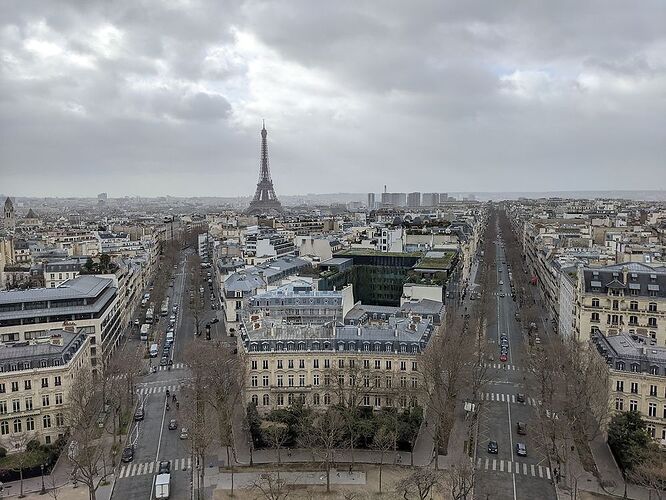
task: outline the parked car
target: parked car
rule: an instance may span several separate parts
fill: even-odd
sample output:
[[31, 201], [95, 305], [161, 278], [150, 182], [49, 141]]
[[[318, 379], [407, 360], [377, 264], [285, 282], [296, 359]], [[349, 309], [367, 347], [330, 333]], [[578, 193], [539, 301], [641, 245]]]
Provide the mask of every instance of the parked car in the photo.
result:
[[163, 356], [160, 360], [160, 366], [164, 366], [168, 365], [169, 360], [168, 356]]
[[128, 446], [123, 449], [121, 460], [124, 463], [128, 463], [132, 461], [133, 461], [134, 455], [134, 447], [132, 446]]
[[135, 319], [134, 321], [134, 325], [138, 327], [139, 325], [140, 327], [140, 321], [139, 319]]
[[500, 287], [501, 286], [505, 284], [504, 283], [501, 279], [499, 282]]
[[139, 407], [135, 412], [134, 417], [134, 421], [140, 421], [144, 419], [144, 409], [143, 407]]
[[516, 425], [517, 429], [517, 433], [520, 435], [526, 435], [527, 433], [527, 428], [525, 423], [518, 421]]
[[525, 403], [526, 401], [525, 394], [521, 393], [517, 393], [516, 396], [516, 401], [520, 403]]
[[508, 359], [508, 357], [506, 353], [504, 353], [500, 355], [500, 361], [502, 362], [506, 362]]
[[189, 438], [188, 430], [187, 428], [183, 428], [181, 429], [180, 438], [182, 440], [184, 440]]
[[214, 324], [219, 322], [219, 318], [215, 318], [209, 322], [211, 323], [209, 324]]
[[491, 440], [488, 444], [488, 453], [493, 454], [498, 454], [498, 443], [495, 441]]
[[518, 456], [525, 457], [527, 456], [527, 452], [526, 445], [523, 443], [516, 443], [516, 453]]
[[170, 430], [175, 430], [178, 428], [177, 421], [176, 419], [172, 419], [169, 421], [168, 428]]

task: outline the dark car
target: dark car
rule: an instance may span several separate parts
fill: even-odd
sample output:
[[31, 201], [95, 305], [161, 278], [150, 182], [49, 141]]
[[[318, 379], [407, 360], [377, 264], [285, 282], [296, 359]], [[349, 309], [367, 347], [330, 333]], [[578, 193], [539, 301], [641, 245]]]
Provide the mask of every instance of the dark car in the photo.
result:
[[168, 428], [170, 430], [175, 430], [178, 428], [178, 424], [176, 419], [172, 419], [169, 421]]
[[498, 443], [495, 441], [489, 441], [488, 446], [488, 453], [493, 454], [498, 454]]
[[525, 457], [527, 456], [527, 452], [526, 447], [524, 443], [516, 443], [516, 453], [518, 456]]
[[162, 357], [160, 360], [160, 366], [164, 366], [168, 365], [169, 359], [168, 357]]
[[526, 394], [521, 393], [517, 393], [516, 397], [516, 401], [520, 403], [525, 403], [526, 400], [525, 395]]
[[527, 432], [527, 428], [525, 423], [523, 422], [517, 422], [516, 426], [517, 428], [517, 433], [520, 435], [525, 435]]
[[133, 461], [134, 455], [134, 447], [132, 446], [128, 446], [123, 449], [123, 450], [121, 459], [123, 463], [127, 463]]
[[144, 411], [143, 407], [139, 407], [135, 412], [134, 416], [134, 420], [136, 421], [140, 421], [144, 419]]
[[219, 318], [215, 318], [209, 323], [214, 324], [219, 322]]
[[171, 465], [169, 461], [160, 461], [159, 464], [158, 474], [169, 474], [170, 472], [170, 465]]

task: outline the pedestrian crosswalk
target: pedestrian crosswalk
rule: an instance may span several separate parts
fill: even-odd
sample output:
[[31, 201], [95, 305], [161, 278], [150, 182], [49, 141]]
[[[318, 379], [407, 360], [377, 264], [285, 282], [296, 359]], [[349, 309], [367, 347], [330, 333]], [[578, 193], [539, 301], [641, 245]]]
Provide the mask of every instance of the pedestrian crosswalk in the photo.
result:
[[521, 368], [511, 364], [501, 363], [484, 363], [483, 366], [489, 368], [501, 369], [509, 371], [519, 371], [522, 369]]
[[485, 458], [477, 458], [476, 468], [480, 470], [511, 473], [519, 475], [536, 477], [551, 480], [551, 471], [549, 467], [521, 462], [516, 462], [508, 460]]
[[[516, 403], [516, 394], [490, 393], [481, 393], [481, 400], [486, 401], [505, 402]], [[525, 404], [527, 404], [535, 407], [539, 405], [538, 401], [530, 397], [525, 397]]]
[[[141, 475], [157, 473], [159, 466], [159, 462], [145, 462], [143, 463], [131, 463], [126, 465], [122, 465], [118, 477], [119, 479], [132, 477]], [[171, 471], [173, 472], [177, 470], [187, 470], [191, 469], [192, 462], [191, 458], [181, 458], [168, 461], [171, 463]]]
[[137, 393], [140, 395], [148, 395], [155, 394], [164, 393], [168, 390], [170, 392], [174, 392], [180, 389], [180, 385], [167, 385], [169, 386], [146, 387], [137, 389]]
[[[185, 367], [185, 363], [174, 363], [171, 367], [171, 369], [184, 369]], [[159, 366], [157, 367], [158, 371], [168, 371], [169, 367], [167, 366]]]

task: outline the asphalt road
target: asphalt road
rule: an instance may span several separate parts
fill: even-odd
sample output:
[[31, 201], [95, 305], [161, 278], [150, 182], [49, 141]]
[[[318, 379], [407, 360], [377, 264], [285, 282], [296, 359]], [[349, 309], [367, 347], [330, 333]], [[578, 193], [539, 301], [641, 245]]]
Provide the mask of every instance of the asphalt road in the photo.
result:
[[[171, 353], [173, 363], [171, 370], [161, 366], [156, 373], [150, 373], [146, 362], [146, 374], [137, 380], [137, 396], [144, 403], [145, 415], [144, 420], [137, 423], [130, 433], [129, 441], [135, 444], [135, 453], [133, 461], [120, 466], [112, 498], [119, 500], [145, 500], [154, 498], [154, 481], [159, 461], [166, 460], [171, 462], [171, 499], [189, 499], [191, 484], [192, 462], [189, 440], [180, 440], [180, 433], [183, 419], [180, 411], [170, 399], [170, 410], [166, 410], [166, 390], [178, 395], [181, 386], [187, 383], [189, 373], [186, 366], [183, 352], [187, 340], [194, 337], [194, 322], [189, 306], [188, 280], [185, 272], [187, 268], [185, 259], [191, 252], [183, 253], [177, 270], [172, 270], [175, 274], [175, 285], [170, 290], [170, 309], [175, 304], [180, 305], [176, 323], [174, 343]], [[206, 293], [204, 323], [218, 316], [218, 311], [211, 309], [210, 293]], [[161, 332], [160, 351], [161, 355], [168, 318], [162, 317], [157, 325]], [[225, 330], [221, 319], [219, 323], [211, 325], [211, 334], [213, 338], [222, 335]], [[139, 348], [141, 344], [137, 333], [128, 340], [128, 349]], [[169, 420], [175, 418], [179, 424], [177, 430], [168, 430]], [[152, 365], [159, 363], [159, 357], [151, 360]]]
[[[488, 382], [480, 407], [479, 434], [476, 463], [477, 473], [474, 494], [475, 499], [557, 499], [551, 480], [552, 474], [545, 454], [534, 439], [531, 424], [535, 422], [536, 411], [543, 411], [536, 399], [527, 392], [526, 382], [532, 374], [528, 370], [521, 326], [514, 318], [517, 307], [511, 296], [505, 253], [500, 243], [495, 242], [496, 290], [494, 295], [496, 302], [496, 316], [488, 319], [486, 337], [493, 360], [488, 363]], [[503, 332], [508, 336], [509, 344], [508, 360], [504, 363], [500, 362], [500, 336]], [[524, 443], [527, 449], [527, 457], [518, 457], [515, 450], [516, 443]], [[489, 454], [487, 446], [490, 439], [498, 442], [498, 454]], [[527, 435], [518, 435], [516, 422], [524, 422], [527, 427]], [[526, 395], [525, 403], [517, 403], [516, 396], [519, 392]]]

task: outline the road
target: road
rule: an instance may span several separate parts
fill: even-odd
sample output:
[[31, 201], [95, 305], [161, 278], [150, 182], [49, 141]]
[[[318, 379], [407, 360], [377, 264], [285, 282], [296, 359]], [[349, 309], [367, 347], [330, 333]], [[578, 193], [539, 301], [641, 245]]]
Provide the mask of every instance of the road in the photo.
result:
[[[521, 326], [514, 318], [517, 307], [511, 296], [509, 277], [504, 250], [498, 228], [498, 239], [495, 243], [496, 287], [494, 294], [496, 305], [496, 315], [488, 319], [486, 337], [493, 360], [489, 362], [488, 373], [489, 382], [486, 387], [480, 411], [476, 461], [477, 474], [474, 495], [478, 499], [557, 499], [551, 479], [551, 472], [545, 452], [538, 445], [531, 428], [531, 423], [535, 422], [536, 411], [543, 411], [537, 400], [527, 393], [526, 382], [531, 375], [528, 369], [527, 355], [523, 345], [523, 335]], [[500, 337], [506, 333], [509, 343], [507, 362], [500, 362]], [[515, 451], [516, 443], [526, 444], [527, 457], [518, 457]], [[496, 455], [488, 453], [488, 443], [491, 439], [498, 443], [498, 451]], [[517, 422], [524, 422], [527, 427], [526, 435], [518, 435]], [[525, 402], [521, 403], [516, 400], [517, 393], [525, 394]]]
[[[170, 390], [170, 396], [179, 393], [181, 386], [187, 383], [189, 374], [184, 357], [184, 347], [187, 341], [194, 337], [194, 322], [190, 308], [186, 262], [191, 253], [183, 253], [177, 269], [172, 270], [175, 276], [174, 286], [170, 289], [170, 309], [177, 303], [179, 313], [176, 318], [174, 344], [170, 354], [173, 364], [170, 370], [166, 366], [162, 366], [154, 373], [150, 373], [146, 364], [146, 374], [138, 379], [136, 387], [138, 397], [144, 404], [145, 416], [143, 421], [136, 423], [130, 434], [130, 442], [134, 443], [135, 453], [133, 461], [120, 466], [112, 498], [119, 500], [145, 500], [153, 498], [154, 480], [159, 461], [168, 460], [171, 464], [171, 499], [189, 498], [191, 485], [192, 459], [188, 440], [180, 440], [180, 433], [182, 417], [178, 409], [169, 398], [170, 410], [166, 409], [167, 398], [166, 391]], [[218, 316], [207, 298], [205, 310], [203, 314], [204, 322]], [[136, 333], [128, 342], [127, 349], [138, 349], [141, 343]], [[221, 322], [212, 325], [211, 334], [213, 338], [225, 331]], [[167, 330], [168, 316], [160, 318], [157, 329]], [[176, 430], [168, 430], [169, 420], [175, 418], [178, 423]], [[160, 342], [160, 353], [163, 348], [164, 330]], [[152, 365], [159, 361], [159, 357], [151, 359]]]

